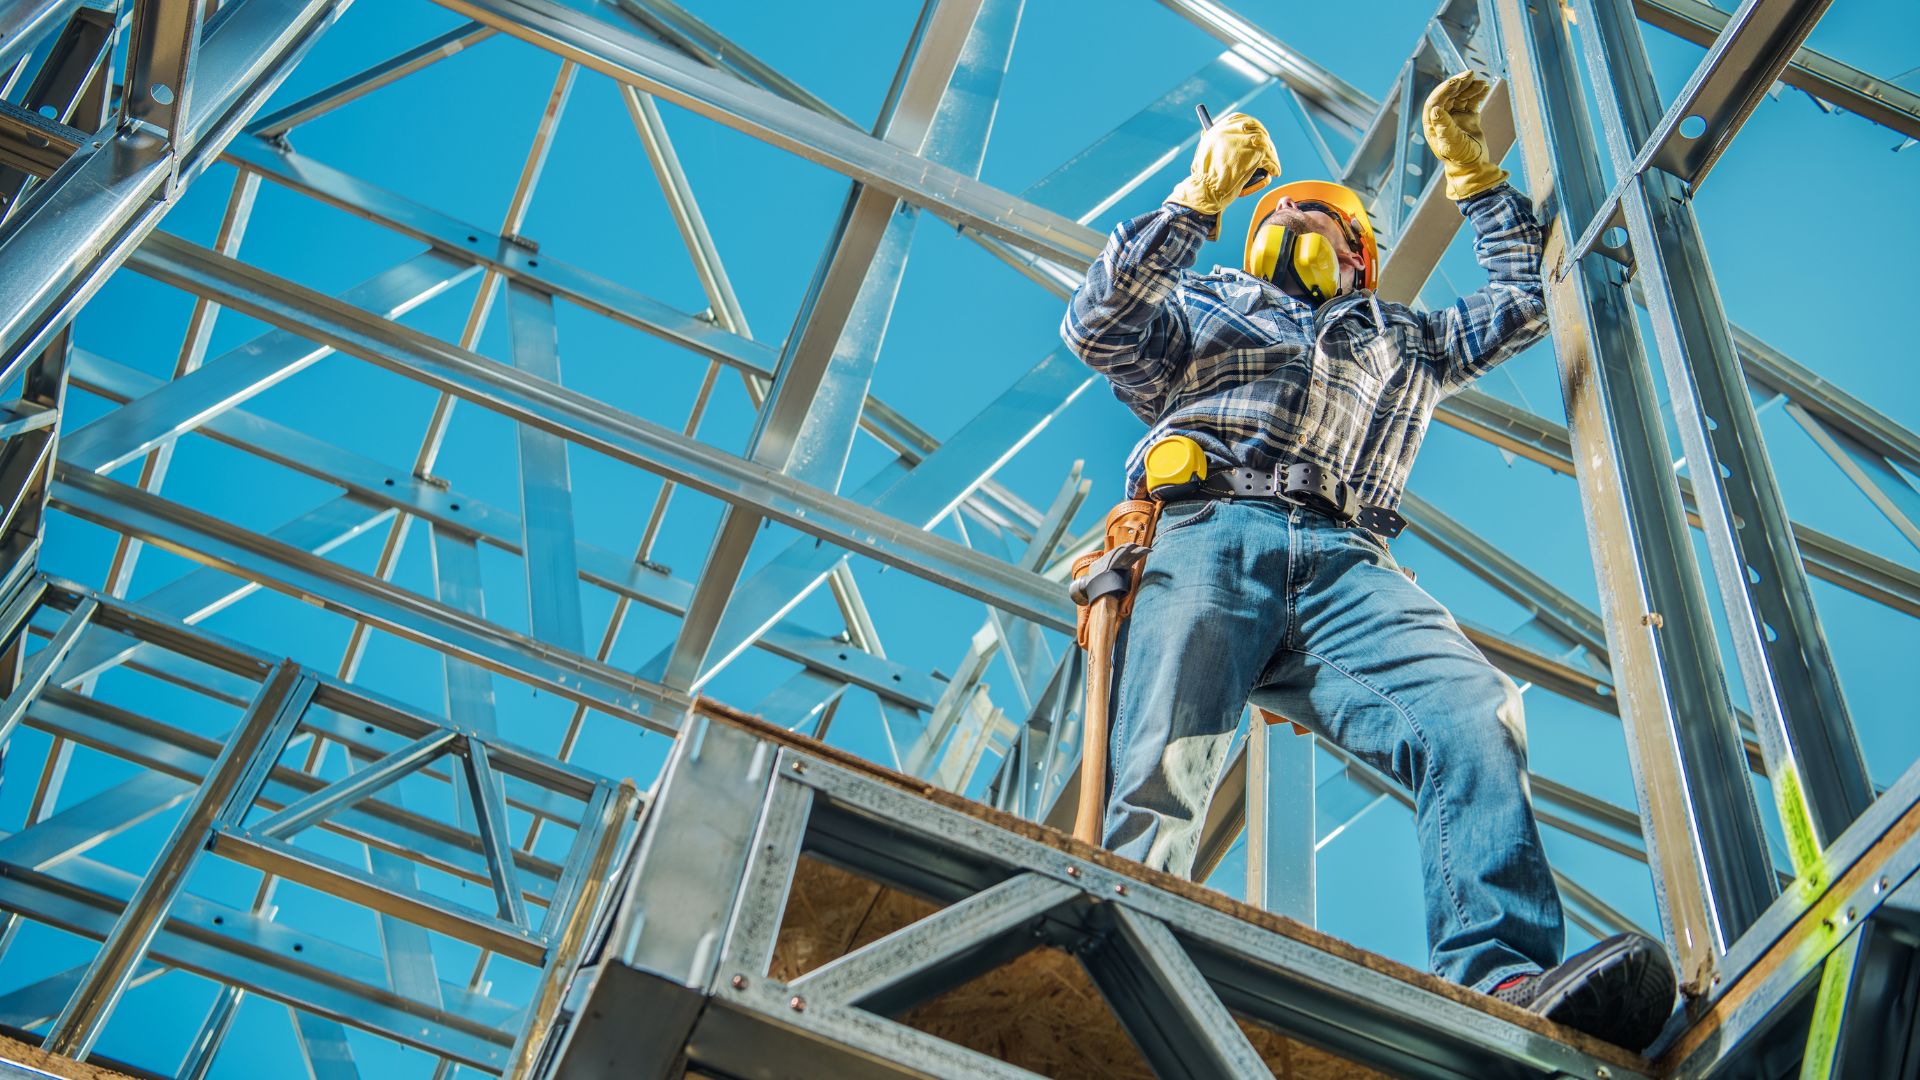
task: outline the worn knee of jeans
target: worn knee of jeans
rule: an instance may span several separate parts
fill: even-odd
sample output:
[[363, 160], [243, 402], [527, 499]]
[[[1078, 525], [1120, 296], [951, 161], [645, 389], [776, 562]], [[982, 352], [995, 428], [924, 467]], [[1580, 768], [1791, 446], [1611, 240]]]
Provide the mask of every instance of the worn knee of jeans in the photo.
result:
[[1463, 755], [1470, 755], [1475, 763], [1488, 766], [1510, 764], [1524, 772], [1527, 755], [1527, 737], [1522, 696], [1516, 684], [1503, 673], [1489, 665], [1479, 671], [1462, 675], [1453, 689], [1453, 707], [1444, 722], [1448, 725], [1447, 738], [1439, 740], [1451, 750], [1436, 749], [1435, 753], [1444, 753], [1457, 761]]

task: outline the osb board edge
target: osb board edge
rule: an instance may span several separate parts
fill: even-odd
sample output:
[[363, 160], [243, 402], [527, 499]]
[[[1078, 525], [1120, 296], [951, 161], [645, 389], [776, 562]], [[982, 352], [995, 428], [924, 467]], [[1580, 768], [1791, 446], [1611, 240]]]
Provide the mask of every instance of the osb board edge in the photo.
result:
[[124, 1074], [43, 1050], [37, 1046], [0, 1034], [0, 1058], [33, 1069], [69, 1080], [128, 1080]]

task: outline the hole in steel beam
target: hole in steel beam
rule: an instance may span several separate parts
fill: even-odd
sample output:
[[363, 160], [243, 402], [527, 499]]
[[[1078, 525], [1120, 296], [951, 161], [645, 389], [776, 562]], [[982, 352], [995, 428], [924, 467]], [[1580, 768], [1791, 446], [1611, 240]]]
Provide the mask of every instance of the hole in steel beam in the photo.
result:
[[161, 83], [157, 83], [150, 86], [149, 95], [155, 103], [164, 106], [172, 104], [174, 100], [174, 94], [170, 86]]
[[1698, 115], [1692, 115], [1683, 119], [1678, 127], [1678, 132], [1682, 137], [1690, 140], [1699, 138], [1705, 132], [1707, 125], [1705, 118]]
[[1618, 249], [1624, 247], [1628, 240], [1628, 234], [1626, 229], [1620, 226], [1614, 226], [1602, 232], [1601, 241], [1602, 245], [1611, 249]]

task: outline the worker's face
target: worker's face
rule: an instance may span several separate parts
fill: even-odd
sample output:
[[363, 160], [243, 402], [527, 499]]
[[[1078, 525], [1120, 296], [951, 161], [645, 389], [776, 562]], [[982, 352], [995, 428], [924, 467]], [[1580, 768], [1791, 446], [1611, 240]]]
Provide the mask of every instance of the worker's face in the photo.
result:
[[1310, 231], [1325, 237], [1331, 244], [1339, 260], [1340, 272], [1340, 293], [1345, 294], [1359, 287], [1363, 279], [1365, 263], [1364, 253], [1356, 249], [1338, 219], [1330, 213], [1317, 209], [1302, 209], [1290, 198], [1282, 197], [1276, 204], [1266, 222], [1291, 229]]

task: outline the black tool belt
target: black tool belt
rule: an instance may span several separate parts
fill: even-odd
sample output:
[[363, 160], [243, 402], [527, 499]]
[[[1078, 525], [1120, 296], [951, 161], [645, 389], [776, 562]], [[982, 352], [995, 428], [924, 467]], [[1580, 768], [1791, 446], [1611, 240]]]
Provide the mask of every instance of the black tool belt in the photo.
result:
[[1392, 539], [1405, 529], [1406, 519], [1391, 509], [1360, 503], [1350, 485], [1329, 470], [1313, 463], [1297, 462], [1278, 466], [1269, 471], [1246, 468], [1234, 468], [1214, 473], [1197, 486], [1197, 494], [1220, 498], [1270, 498], [1316, 510], [1345, 524], [1361, 526], [1382, 537]]

